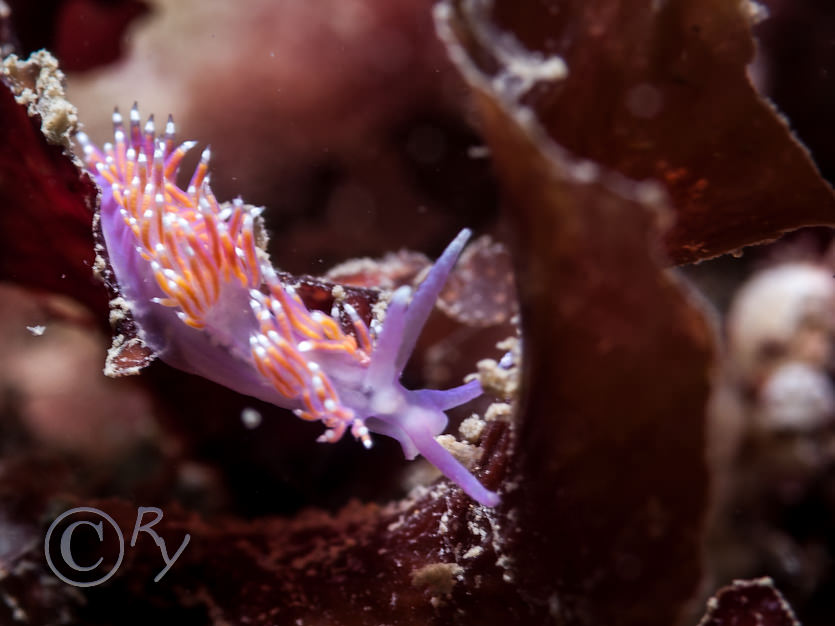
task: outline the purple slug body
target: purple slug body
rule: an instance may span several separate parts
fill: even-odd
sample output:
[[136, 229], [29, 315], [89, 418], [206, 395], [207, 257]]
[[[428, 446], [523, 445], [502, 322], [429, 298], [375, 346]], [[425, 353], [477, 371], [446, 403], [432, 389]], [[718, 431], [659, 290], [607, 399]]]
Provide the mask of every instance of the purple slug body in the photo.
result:
[[348, 303], [343, 305], [355, 332], [346, 334], [334, 316], [308, 310], [294, 289], [280, 282], [256, 236], [260, 210], [239, 201], [220, 206], [208, 184], [209, 150], [205, 150], [186, 191], [174, 183], [181, 160], [195, 145], [191, 141], [175, 147], [173, 122], [169, 119], [163, 136], [156, 137], [152, 118], [142, 128], [137, 107], [133, 107], [127, 130], [118, 112], [114, 114], [114, 142], [97, 149], [82, 132], [78, 136], [87, 163], [102, 188], [100, 222], [109, 261], [121, 293], [135, 320], [141, 341], [169, 365], [207, 378], [234, 390], [292, 410], [305, 420], [321, 420], [327, 428], [319, 441], [336, 442], [350, 426], [351, 434], [370, 448], [370, 431], [398, 439], [408, 460], [421, 454], [481, 505], [495, 506], [500, 500], [434, 439], [448, 425], [445, 411], [482, 395], [481, 385], [476, 380], [448, 390], [408, 390], [401, 385], [400, 377], [440, 291], [471, 233], [464, 229], [447, 247], [415, 292], [404, 286], [394, 292], [379, 331], [374, 334]]

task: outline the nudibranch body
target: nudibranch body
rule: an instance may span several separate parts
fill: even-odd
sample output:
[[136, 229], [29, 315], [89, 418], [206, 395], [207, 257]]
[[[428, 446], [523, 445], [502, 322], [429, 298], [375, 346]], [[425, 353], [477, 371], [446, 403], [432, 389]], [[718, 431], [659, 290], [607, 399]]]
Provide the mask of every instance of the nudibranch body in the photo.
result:
[[401, 385], [400, 376], [434, 304], [470, 233], [464, 229], [445, 250], [415, 291], [401, 286], [393, 293], [380, 329], [369, 328], [349, 304], [341, 305], [354, 332], [347, 332], [339, 322], [338, 312], [309, 311], [293, 287], [282, 283], [259, 242], [260, 210], [238, 201], [221, 205], [213, 195], [208, 180], [209, 149], [205, 150], [185, 191], [176, 185], [176, 177], [182, 159], [195, 145], [194, 141], [176, 145], [174, 124], [170, 117], [162, 136], [157, 138], [152, 117], [143, 127], [135, 105], [127, 129], [118, 111], [113, 114], [114, 142], [97, 149], [83, 132], [77, 135], [85, 160], [102, 189], [100, 227], [112, 271], [145, 345], [170, 365], [204, 377], [242, 393], [291, 409], [303, 420], [321, 420], [327, 428], [319, 440], [337, 442], [349, 427], [352, 435], [369, 448], [371, 431], [398, 439], [408, 459], [421, 454], [479, 503], [492, 507], [499, 502], [496, 493], [488, 490], [434, 438], [447, 426], [445, 411], [482, 394], [478, 380], [447, 390], [408, 390]]

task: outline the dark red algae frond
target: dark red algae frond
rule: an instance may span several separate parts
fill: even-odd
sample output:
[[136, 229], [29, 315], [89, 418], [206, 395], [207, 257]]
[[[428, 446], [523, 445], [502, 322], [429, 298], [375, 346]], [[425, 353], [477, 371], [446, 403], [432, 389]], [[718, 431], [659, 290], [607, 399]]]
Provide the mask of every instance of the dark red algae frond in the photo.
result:
[[64, 98], [62, 73], [56, 59], [42, 50], [25, 61], [12, 55], [4, 60], [0, 72], [0, 167], [4, 182], [0, 186], [0, 232], [3, 240], [0, 246], [0, 280], [11, 281], [48, 292], [64, 294], [87, 305], [105, 321], [108, 294], [92, 273], [94, 258], [91, 224], [97, 194], [94, 182], [81, 168], [81, 163], [69, 153], [70, 138], [76, 127], [76, 109]]

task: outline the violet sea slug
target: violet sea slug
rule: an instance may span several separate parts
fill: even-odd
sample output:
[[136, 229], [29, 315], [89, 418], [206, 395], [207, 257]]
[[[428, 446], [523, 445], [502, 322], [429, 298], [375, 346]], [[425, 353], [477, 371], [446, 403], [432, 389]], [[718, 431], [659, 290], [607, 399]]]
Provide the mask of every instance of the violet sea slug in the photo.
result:
[[393, 292], [382, 326], [370, 329], [349, 304], [341, 305], [354, 330], [348, 334], [339, 323], [338, 312], [309, 311], [290, 285], [282, 284], [257, 239], [261, 211], [238, 200], [221, 206], [210, 189], [208, 177], [209, 149], [205, 150], [185, 191], [175, 184], [180, 162], [196, 142], [176, 145], [174, 125], [170, 118], [161, 137], [157, 137], [152, 117], [143, 127], [135, 105], [127, 129], [118, 110], [113, 115], [114, 141], [98, 149], [83, 132], [77, 135], [86, 162], [102, 189], [100, 227], [112, 271], [144, 345], [169, 365], [204, 377], [235, 390], [294, 411], [303, 420], [321, 420], [327, 428], [319, 441], [336, 442], [350, 426], [351, 434], [369, 448], [371, 431], [398, 439], [408, 460], [422, 455], [478, 502], [491, 507], [499, 503], [497, 494], [488, 490], [435, 439], [447, 425], [445, 410], [467, 402], [483, 393], [477, 380], [449, 390], [409, 390], [400, 385], [401, 374], [444, 283], [471, 233], [465, 229], [451, 242], [414, 293], [406, 286]]

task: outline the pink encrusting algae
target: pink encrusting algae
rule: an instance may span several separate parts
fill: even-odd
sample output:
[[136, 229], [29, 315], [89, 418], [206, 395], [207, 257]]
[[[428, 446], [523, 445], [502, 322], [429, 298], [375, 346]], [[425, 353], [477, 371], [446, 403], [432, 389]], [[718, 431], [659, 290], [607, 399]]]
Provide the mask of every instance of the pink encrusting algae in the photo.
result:
[[162, 136], [157, 138], [152, 116], [143, 127], [137, 107], [132, 107], [128, 129], [117, 110], [113, 115], [114, 141], [98, 149], [83, 132], [77, 135], [85, 160], [102, 189], [100, 225], [111, 268], [144, 343], [166, 363], [290, 410], [304, 420], [321, 420], [327, 428], [319, 441], [336, 442], [349, 426], [353, 436], [370, 448], [370, 431], [398, 439], [408, 459], [421, 454], [480, 504], [495, 506], [499, 495], [487, 489], [435, 439], [448, 424], [444, 411], [476, 398], [483, 392], [478, 380], [447, 390], [408, 390], [400, 384], [400, 376], [443, 286], [471, 233], [464, 229], [444, 251], [415, 292], [405, 286], [394, 291], [381, 326], [370, 328], [347, 302], [341, 305], [353, 332], [344, 332], [336, 304], [330, 314], [308, 310], [291, 285], [283, 284], [257, 241], [261, 210], [237, 200], [228, 205], [219, 205], [208, 184], [209, 149], [205, 150], [185, 191], [176, 185], [176, 177], [182, 159], [196, 145], [194, 141], [176, 145], [173, 121], [169, 118]]

